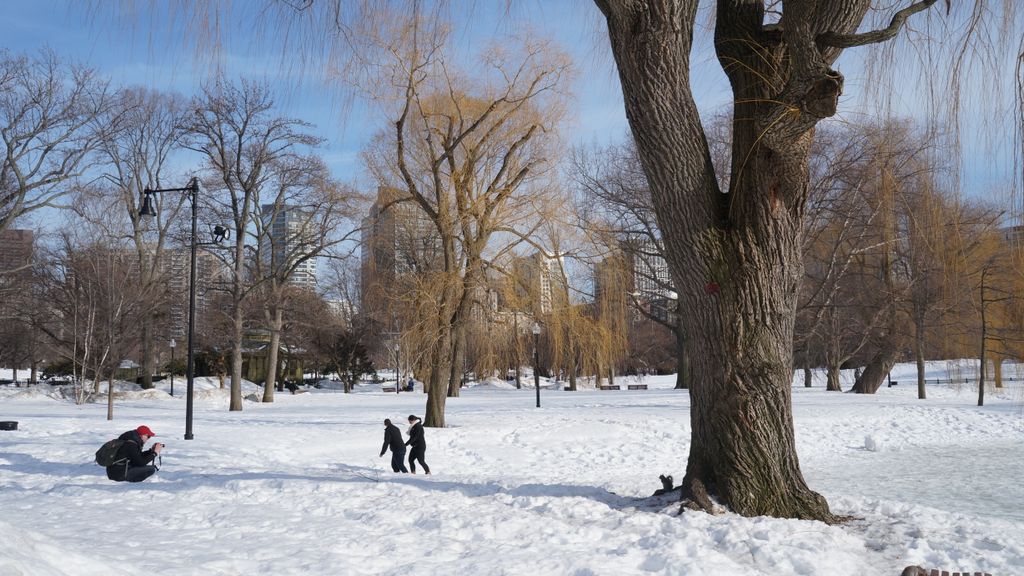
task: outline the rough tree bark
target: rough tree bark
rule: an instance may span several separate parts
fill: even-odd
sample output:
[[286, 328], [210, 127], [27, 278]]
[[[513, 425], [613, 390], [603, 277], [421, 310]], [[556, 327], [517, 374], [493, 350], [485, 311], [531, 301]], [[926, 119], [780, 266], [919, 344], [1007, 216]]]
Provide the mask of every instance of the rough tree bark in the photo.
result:
[[690, 364], [686, 344], [686, 339], [681, 329], [677, 326], [673, 332], [675, 337], [677, 358], [676, 357], [677, 375], [675, 389], [688, 389], [690, 377]]

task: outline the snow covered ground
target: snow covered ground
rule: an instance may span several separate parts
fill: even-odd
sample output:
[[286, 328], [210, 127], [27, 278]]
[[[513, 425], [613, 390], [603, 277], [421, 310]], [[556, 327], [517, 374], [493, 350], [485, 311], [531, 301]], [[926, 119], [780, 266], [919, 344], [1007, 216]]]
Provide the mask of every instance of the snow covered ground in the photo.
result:
[[[542, 390], [542, 409], [534, 408], [534, 389], [516, 390], [501, 381], [475, 387], [448, 401], [448, 429], [426, 429], [431, 476], [391, 474], [388, 456], [378, 459], [385, 416], [403, 424], [408, 413], [423, 415], [423, 393], [384, 394], [379, 385], [362, 385], [355, 394], [315, 391], [299, 395], [279, 394], [272, 405], [246, 401], [243, 412], [227, 412], [227, 394], [205, 379], [197, 383], [193, 441], [184, 441], [184, 381], [177, 380], [173, 399], [163, 391], [127, 392], [116, 398], [115, 420], [105, 421], [106, 401], [77, 406], [44, 385], [28, 389], [0, 386], [0, 420], [18, 420], [18, 431], [0, 431], [0, 576], [68, 574], [253, 575], [311, 574], [352, 575], [634, 575], [898, 575], [905, 565], [1024, 576], [1024, 391], [1018, 382], [987, 394], [986, 407], [978, 408], [974, 386], [931, 385], [927, 401], [916, 400], [912, 366], [899, 366], [892, 377], [901, 383], [872, 397], [825, 392], [821, 380], [807, 390], [798, 376], [793, 393], [799, 456], [808, 483], [826, 496], [835, 512], [857, 518], [843, 525], [685, 512], [668, 500], [648, 499], [663, 472], [682, 478], [689, 437], [688, 394], [671, 389], [674, 377], [650, 377], [645, 391]], [[109, 482], [91, 457], [102, 442], [138, 424], [148, 424], [167, 445], [159, 474], [139, 485]], [[946, 377], [949, 364], [930, 365], [929, 378]]]

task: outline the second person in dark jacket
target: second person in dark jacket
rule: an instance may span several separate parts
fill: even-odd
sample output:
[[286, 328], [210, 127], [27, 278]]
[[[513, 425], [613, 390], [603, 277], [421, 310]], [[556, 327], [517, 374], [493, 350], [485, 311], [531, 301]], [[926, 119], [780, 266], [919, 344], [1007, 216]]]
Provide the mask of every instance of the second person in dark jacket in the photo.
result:
[[389, 418], [384, 420], [385, 427], [384, 442], [379, 456], [383, 457], [388, 448], [390, 448], [392, 455], [391, 465], [394, 472], [408, 473], [404, 463], [404, 458], [406, 450], [401, 431], [397, 426], [393, 425]]
[[430, 475], [430, 470], [424, 459], [426, 445], [424, 437], [424, 429], [419, 418], [411, 414], [408, 418], [410, 426], [408, 433], [409, 439], [405, 444], [411, 447], [409, 455], [409, 466], [410, 470], [414, 475], [416, 472], [416, 465], [415, 463], [418, 459], [426, 474]]

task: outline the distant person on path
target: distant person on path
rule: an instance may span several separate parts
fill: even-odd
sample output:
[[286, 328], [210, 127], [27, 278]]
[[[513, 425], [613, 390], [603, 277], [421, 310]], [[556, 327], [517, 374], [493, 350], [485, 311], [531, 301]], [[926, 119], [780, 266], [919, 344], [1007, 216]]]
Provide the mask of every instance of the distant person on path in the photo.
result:
[[424, 459], [426, 445], [424, 437], [424, 430], [420, 419], [413, 415], [409, 415], [408, 420], [410, 427], [408, 433], [409, 439], [405, 444], [411, 447], [409, 458], [409, 467], [412, 473], [416, 474], [416, 465], [415, 463], [418, 459], [426, 474], [430, 475], [430, 470]]
[[405, 391], [410, 392], [414, 391], [414, 381], [412, 377], [410, 377], [405, 387]]
[[408, 473], [404, 460], [406, 450], [401, 431], [397, 426], [393, 425], [389, 418], [384, 420], [385, 427], [384, 440], [380, 454], [382, 458], [389, 447], [392, 453], [391, 465], [394, 472]]
[[142, 449], [148, 440], [156, 435], [147, 425], [142, 425], [119, 436], [123, 443], [118, 450], [114, 464], [106, 467], [106, 472], [109, 479], [117, 481], [140, 482], [154, 474], [159, 469], [151, 464], [160, 453], [164, 445], [156, 442], [150, 449], [143, 451]]

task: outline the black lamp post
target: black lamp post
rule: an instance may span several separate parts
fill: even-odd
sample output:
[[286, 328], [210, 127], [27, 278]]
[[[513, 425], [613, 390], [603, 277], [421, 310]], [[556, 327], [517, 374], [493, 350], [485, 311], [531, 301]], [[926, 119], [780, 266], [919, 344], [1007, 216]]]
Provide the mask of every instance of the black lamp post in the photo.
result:
[[219, 225], [215, 226], [213, 233], [214, 237], [213, 242], [201, 243], [197, 242], [197, 219], [198, 187], [197, 179], [193, 176], [187, 186], [182, 188], [153, 189], [145, 188], [141, 207], [139, 211], [139, 216], [156, 217], [157, 213], [153, 200], [153, 195], [157, 193], [170, 192], [181, 192], [188, 193], [191, 207], [190, 273], [189, 284], [189, 314], [187, 340], [187, 364], [186, 371], [187, 381], [186, 404], [186, 418], [184, 439], [189, 440], [193, 439], [192, 427], [194, 384], [194, 334], [196, 295], [197, 249], [198, 245], [212, 245], [219, 244], [231, 234], [229, 230]]
[[169, 343], [169, 345], [171, 352], [170, 384], [170, 395], [173, 396], [174, 394], [174, 354], [176, 345], [176, 341], [172, 338]]
[[539, 350], [538, 341], [541, 330], [540, 325], [535, 321], [532, 327], [534, 354], [533, 365], [534, 379], [536, 394], [536, 407], [540, 408], [539, 366]]

